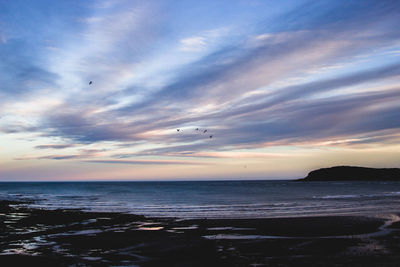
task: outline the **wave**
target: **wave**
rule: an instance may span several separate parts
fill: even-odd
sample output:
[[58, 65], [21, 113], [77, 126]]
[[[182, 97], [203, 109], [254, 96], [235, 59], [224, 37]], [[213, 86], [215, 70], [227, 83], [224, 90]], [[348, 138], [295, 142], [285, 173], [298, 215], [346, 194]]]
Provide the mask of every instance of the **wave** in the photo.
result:
[[313, 196], [314, 199], [342, 199], [361, 198], [366, 198], [385, 197], [395, 197], [400, 196], [400, 191], [396, 191], [398, 192], [386, 192], [374, 194], [355, 194], [339, 195], [335, 195], [317, 196]]
[[311, 215], [317, 215], [367, 213], [378, 213], [384, 211], [398, 211], [400, 207], [400, 183], [376, 184], [356, 183], [338, 184], [316, 183], [311, 184], [272, 182], [247, 182], [234, 183], [216, 182], [211, 184], [183, 183], [164, 183], [160, 184], [146, 183], [141, 184], [133, 183], [118, 183], [102, 185], [79, 183], [57, 184], [59, 183], [42, 184], [38, 187], [18, 184], [0, 185], [0, 199], [28, 200], [30, 207], [56, 209], [78, 209], [94, 211], [116, 211], [158, 217], [197, 218], [237, 218], [241, 217], [250, 218], [285, 217]]

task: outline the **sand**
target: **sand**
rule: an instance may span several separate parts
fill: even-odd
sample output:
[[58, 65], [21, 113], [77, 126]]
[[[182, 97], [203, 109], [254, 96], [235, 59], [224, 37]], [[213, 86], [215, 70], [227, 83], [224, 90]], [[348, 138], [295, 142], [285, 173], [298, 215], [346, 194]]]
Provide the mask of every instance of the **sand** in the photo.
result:
[[21, 202], [0, 201], [0, 258], [1, 266], [108, 266], [112, 265], [117, 266], [400, 266], [400, 223], [396, 214], [384, 218], [356, 216], [338, 216], [258, 219], [220, 219], [180, 220], [172, 218], [150, 218], [130, 214], [114, 213], [86, 212], [78, 210], [45, 210], [28, 208]]

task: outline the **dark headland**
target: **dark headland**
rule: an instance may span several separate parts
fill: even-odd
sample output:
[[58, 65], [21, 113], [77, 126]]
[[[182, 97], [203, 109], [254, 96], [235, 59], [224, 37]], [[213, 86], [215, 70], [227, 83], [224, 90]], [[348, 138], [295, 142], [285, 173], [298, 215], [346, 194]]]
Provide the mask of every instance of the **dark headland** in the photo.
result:
[[304, 178], [298, 181], [400, 181], [400, 168], [369, 168], [365, 167], [345, 166], [334, 166], [336, 167], [324, 168], [312, 171]]

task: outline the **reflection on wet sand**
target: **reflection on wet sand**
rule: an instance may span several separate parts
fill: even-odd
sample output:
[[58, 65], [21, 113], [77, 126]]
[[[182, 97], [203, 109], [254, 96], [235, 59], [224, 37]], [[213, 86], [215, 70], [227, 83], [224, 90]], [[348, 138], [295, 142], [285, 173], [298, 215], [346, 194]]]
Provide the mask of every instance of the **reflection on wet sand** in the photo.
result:
[[117, 213], [85, 212], [77, 210], [44, 210], [28, 208], [14, 202], [0, 201], [0, 262], [14, 266], [23, 265], [92, 265], [149, 266], [235, 266], [266, 265], [301, 266], [313, 264], [336, 265], [349, 265], [375, 266], [377, 262], [381, 266], [390, 266], [400, 261], [399, 231], [400, 227], [399, 216], [395, 215], [380, 218], [376, 217], [347, 217], [349, 216], [257, 219], [216, 219], [176, 220], [172, 218], [150, 218], [129, 214]]

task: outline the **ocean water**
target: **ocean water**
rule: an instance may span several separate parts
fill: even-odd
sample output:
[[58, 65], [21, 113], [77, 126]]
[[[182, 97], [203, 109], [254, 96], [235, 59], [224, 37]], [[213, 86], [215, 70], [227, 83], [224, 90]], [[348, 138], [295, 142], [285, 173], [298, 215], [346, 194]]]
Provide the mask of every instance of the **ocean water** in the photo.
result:
[[306, 182], [284, 181], [192, 181], [188, 182], [15, 182], [0, 182], [0, 199], [13, 200], [27, 200], [32, 201], [29, 206], [49, 209], [64, 208], [74, 208], [95, 211], [104, 211], [123, 212], [158, 217], [199, 218], [259, 218], [331, 215], [388, 214], [400, 212], [400, 182]]

